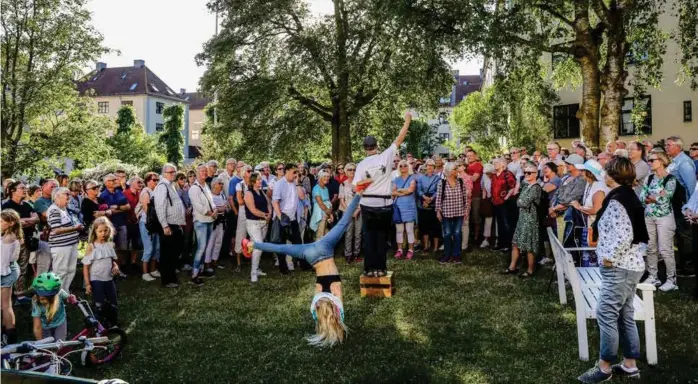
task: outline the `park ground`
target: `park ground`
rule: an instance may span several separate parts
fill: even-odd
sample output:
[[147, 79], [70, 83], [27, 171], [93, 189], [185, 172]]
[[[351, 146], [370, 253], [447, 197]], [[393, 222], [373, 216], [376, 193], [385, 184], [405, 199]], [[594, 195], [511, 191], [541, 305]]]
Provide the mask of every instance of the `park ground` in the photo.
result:
[[[108, 366], [97, 368], [77, 368], [75, 375], [97, 379], [118, 377], [132, 383], [569, 383], [594, 363], [579, 361], [573, 300], [568, 289], [570, 306], [560, 306], [555, 289], [546, 290], [552, 269], [543, 269], [531, 280], [496, 274], [504, 267], [506, 256], [498, 252], [477, 250], [467, 256], [463, 265], [439, 265], [435, 258], [418, 255], [414, 261], [389, 261], [389, 268], [394, 271], [397, 290], [393, 299], [361, 298], [359, 292], [360, 265], [347, 266], [343, 259], [336, 259], [343, 278], [348, 339], [342, 346], [324, 350], [309, 347], [303, 339], [314, 329], [309, 307], [314, 287], [314, 274], [297, 270], [292, 276], [281, 277], [268, 258], [262, 264], [268, 275], [252, 286], [249, 281], [249, 265], [238, 274], [228, 267], [200, 288], [185, 283], [179, 289], [161, 289], [157, 282], [146, 283], [134, 276], [118, 283], [121, 326], [129, 332], [129, 343], [122, 357]], [[642, 383], [698, 383], [698, 304], [691, 300], [692, 279], [680, 279], [681, 291], [656, 294], [656, 310], [659, 365], [652, 368], [641, 360]], [[598, 356], [599, 335], [596, 323], [589, 321], [591, 357]], [[82, 324], [80, 314], [71, 307], [68, 314], [70, 329], [76, 332]], [[18, 311], [18, 324], [27, 324], [27, 304]], [[644, 334], [640, 326], [640, 332], [644, 354]]]

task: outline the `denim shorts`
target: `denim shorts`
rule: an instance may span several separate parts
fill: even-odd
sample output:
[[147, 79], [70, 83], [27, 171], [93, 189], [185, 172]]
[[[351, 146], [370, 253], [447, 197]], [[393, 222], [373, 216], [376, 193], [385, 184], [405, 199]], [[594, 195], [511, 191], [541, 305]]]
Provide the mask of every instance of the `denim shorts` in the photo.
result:
[[3, 288], [11, 288], [19, 278], [19, 267], [16, 261], [10, 264], [10, 273], [6, 275], [0, 277], [0, 286]]

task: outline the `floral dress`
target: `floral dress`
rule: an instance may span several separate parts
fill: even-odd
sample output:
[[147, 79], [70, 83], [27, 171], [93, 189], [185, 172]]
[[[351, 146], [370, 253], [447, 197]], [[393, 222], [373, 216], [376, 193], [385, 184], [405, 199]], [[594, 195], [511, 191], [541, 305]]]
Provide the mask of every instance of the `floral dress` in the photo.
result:
[[519, 209], [519, 216], [512, 243], [518, 247], [522, 253], [527, 251], [538, 255], [539, 249], [539, 226], [538, 205], [540, 204], [542, 188], [537, 184], [528, 185], [524, 183], [517, 202]]

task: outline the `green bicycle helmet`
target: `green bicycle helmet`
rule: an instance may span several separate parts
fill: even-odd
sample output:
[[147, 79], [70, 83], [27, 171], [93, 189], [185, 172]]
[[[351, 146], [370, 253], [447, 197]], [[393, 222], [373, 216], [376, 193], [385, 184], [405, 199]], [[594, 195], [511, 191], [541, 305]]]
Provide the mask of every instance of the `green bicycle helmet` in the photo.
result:
[[59, 293], [61, 289], [62, 280], [59, 276], [52, 272], [45, 272], [36, 277], [33, 282], [31, 288], [35, 291], [37, 295], [42, 297], [55, 295]]

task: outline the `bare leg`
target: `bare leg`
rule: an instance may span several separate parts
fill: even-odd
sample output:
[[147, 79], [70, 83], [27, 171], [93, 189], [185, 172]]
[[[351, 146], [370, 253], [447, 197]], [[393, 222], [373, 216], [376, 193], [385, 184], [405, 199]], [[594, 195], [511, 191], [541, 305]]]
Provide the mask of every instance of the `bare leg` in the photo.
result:
[[518, 247], [514, 245], [512, 248], [511, 262], [508, 270], [512, 270], [516, 269], [516, 268], [520, 254], [519, 248]]
[[527, 272], [530, 274], [533, 274], [535, 269], [535, 256], [533, 253], [529, 252], [527, 254], [528, 264], [528, 268]]
[[439, 247], [439, 239], [437, 238], [433, 238], [432, 240], [434, 244], [434, 252], [437, 252]]

